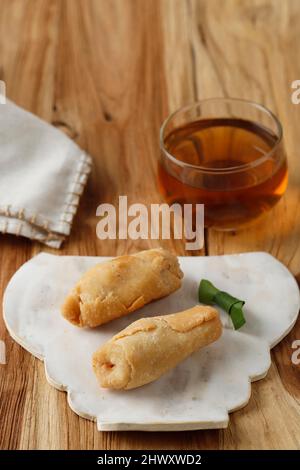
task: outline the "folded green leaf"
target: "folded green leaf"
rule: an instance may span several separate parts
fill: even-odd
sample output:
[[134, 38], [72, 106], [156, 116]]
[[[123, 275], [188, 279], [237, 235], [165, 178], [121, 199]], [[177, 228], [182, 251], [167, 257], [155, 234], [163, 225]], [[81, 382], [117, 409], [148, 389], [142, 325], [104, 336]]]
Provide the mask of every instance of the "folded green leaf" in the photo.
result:
[[236, 330], [242, 327], [246, 322], [246, 321], [243, 314], [242, 308], [244, 304], [244, 302], [243, 301], [233, 304], [232, 306], [229, 313], [233, 324]]
[[199, 293], [198, 291], [199, 297], [199, 301], [204, 303], [207, 304], [214, 304], [215, 302], [214, 300], [219, 291], [215, 288], [211, 282], [205, 279], [204, 279], [200, 281], [199, 289]]
[[234, 297], [228, 293], [223, 291], [218, 290], [211, 282], [203, 278], [200, 283], [198, 293], [200, 302], [203, 303], [212, 305], [213, 304], [217, 305], [227, 312], [230, 316], [235, 329], [238, 329], [246, 323], [243, 313], [242, 309], [245, 302], [241, 300]]

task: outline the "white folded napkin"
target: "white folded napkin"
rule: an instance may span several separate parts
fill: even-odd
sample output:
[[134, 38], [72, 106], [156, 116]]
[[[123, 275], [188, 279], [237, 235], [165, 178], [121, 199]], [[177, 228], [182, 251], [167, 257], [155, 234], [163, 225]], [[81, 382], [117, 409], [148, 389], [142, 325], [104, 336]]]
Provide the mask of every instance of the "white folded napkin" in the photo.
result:
[[6, 104], [0, 104], [0, 232], [24, 236], [41, 242], [55, 248], [59, 248], [66, 235], [70, 234], [72, 222], [91, 167], [91, 158], [63, 133], [32, 114], [22, 109], [6, 99]]

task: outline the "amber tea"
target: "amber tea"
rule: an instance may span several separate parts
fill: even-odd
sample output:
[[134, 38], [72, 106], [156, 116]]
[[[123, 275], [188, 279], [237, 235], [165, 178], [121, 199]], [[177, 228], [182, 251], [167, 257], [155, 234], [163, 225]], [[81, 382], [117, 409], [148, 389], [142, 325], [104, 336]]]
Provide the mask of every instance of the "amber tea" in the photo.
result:
[[270, 129], [250, 120], [235, 118], [212, 118], [208, 119], [199, 119], [174, 128], [164, 136], [164, 154], [160, 162], [158, 175], [160, 188], [169, 204], [176, 202], [185, 203], [203, 203], [205, 207], [205, 226], [228, 230], [243, 226], [256, 219], [274, 206], [285, 191], [287, 184], [287, 164], [282, 145], [278, 140], [278, 136]]

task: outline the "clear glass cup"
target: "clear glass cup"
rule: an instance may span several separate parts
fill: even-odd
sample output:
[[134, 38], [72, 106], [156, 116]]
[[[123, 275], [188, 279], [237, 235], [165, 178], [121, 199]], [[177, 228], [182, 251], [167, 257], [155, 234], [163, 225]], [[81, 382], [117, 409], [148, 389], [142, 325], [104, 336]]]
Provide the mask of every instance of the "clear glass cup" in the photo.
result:
[[286, 190], [288, 178], [287, 162], [282, 140], [282, 128], [278, 119], [270, 110], [259, 104], [245, 100], [229, 98], [212, 98], [183, 107], [171, 114], [162, 125], [160, 132], [160, 141], [161, 155], [158, 168], [158, 178], [159, 188], [168, 203], [200, 203], [204, 204], [205, 218], [205, 226], [221, 230], [231, 230], [248, 225], [271, 209], [279, 200]]

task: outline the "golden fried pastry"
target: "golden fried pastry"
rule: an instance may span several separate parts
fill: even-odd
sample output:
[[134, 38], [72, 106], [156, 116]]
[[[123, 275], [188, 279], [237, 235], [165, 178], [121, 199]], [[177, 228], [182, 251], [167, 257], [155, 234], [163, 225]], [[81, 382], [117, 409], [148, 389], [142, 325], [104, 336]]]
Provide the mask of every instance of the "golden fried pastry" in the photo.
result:
[[156, 299], [169, 295], [180, 287], [183, 274], [180, 269], [177, 257], [166, 250], [160, 249], [151, 249], [131, 255], [122, 256], [103, 263], [98, 264], [85, 273], [66, 299], [62, 307], [62, 315], [73, 324], [80, 326], [96, 327], [117, 318], [128, 314]]
[[217, 310], [208, 306], [196, 306], [190, 309], [170, 315], [144, 318], [134, 322], [102, 346], [93, 356], [93, 368], [99, 382], [102, 387], [114, 389], [132, 389], [154, 381], [200, 348], [205, 346], [217, 340], [222, 332], [222, 325]]

